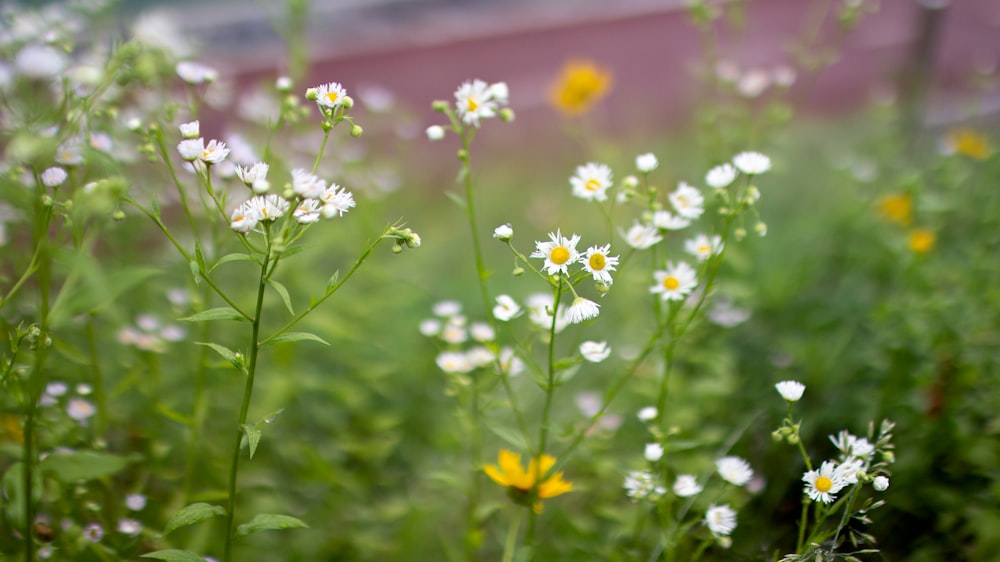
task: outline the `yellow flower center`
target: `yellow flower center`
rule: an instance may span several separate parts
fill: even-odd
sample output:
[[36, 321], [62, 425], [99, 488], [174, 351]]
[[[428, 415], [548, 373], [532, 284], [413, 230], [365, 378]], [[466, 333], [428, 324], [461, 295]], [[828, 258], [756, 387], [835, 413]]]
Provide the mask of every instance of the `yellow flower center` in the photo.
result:
[[672, 291], [678, 289], [680, 285], [679, 281], [676, 277], [672, 276], [667, 276], [663, 281], [663, 286], [667, 289]]
[[832, 488], [833, 484], [832, 480], [825, 476], [820, 476], [814, 481], [814, 486], [819, 492], [824, 493], [828, 492]]
[[704, 244], [697, 247], [698, 251], [701, 254], [707, 254], [711, 252], [711, 246], [707, 245], [708, 244]]
[[591, 178], [584, 185], [585, 189], [592, 192], [600, 189], [600, 182], [596, 179]]
[[594, 253], [589, 259], [589, 264], [592, 270], [598, 271], [604, 269], [606, 265], [606, 260], [604, 255], [599, 253]]
[[203, 158], [207, 158], [206, 159], [212, 154], [212, 151], [207, 149], [203, 151]]
[[335, 91], [331, 91], [326, 94], [327, 99], [332, 103], [336, 104], [339, 98], [339, 94]]
[[477, 110], [479, 106], [479, 104], [471, 97], [467, 99], [467, 109], [469, 112], [473, 112]]
[[550, 252], [550, 260], [554, 263], [558, 265], [565, 264], [569, 260], [570, 254], [569, 250], [562, 246], [558, 246]]
[[690, 206], [686, 197], [682, 195], [680, 195], [676, 197], [676, 202], [678, 207], [685, 207]]

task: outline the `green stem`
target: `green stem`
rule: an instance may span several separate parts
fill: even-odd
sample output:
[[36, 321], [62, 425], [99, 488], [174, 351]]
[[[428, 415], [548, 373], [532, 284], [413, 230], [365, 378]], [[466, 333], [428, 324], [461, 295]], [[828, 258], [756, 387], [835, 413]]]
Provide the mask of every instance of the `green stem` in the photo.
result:
[[231, 551], [235, 530], [235, 507], [238, 471], [243, 433], [243, 426], [246, 422], [255, 377], [260, 345], [259, 334], [264, 296], [267, 285], [267, 275], [270, 262], [270, 254], [261, 266], [255, 309], [252, 326], [251, 343], [249, 355], [249, 361], [238, 423], [236, 429], [235, 441], [229, 475], [227, 520], [226, 525], [226, 535], [223, 562], [231, 562]]
[[796, 550], [796, 554], [801, 554], [804, 545], [806, 529], [808, 524], [808, 514], [810, 502], [807, 498], [803, 498], [802, 505], [802, 512], [799, 525], [799, 529]]
[[524, 510], [518, 509], [518, 514], [514, 519], [508, 531], [502, 558], [502, 562], [512, 562], [514, 558], [517, 546], [517, 538], [523, 511]]
[[41, 251], [41, 246], [37, 246], [27, 267], [22, 275], [3, 298], [0, 302], [0, 311], [4, 307], [31, 275], [37, 271], [38, 265], [39, 252]]
[[332, 126], [324, 126], [324, 134], [314, 165], [312, 169], [312, 173], [316, 174], [326, 147], [330, 134], [332, 130]]
[[97, 425], [94, 432], [98, 435], [103, 435], [104, 431], [107, 426], [107, 411], [106, 396], [100, 364], [99, 355], [94, 327], [94, 313], [92, 311], [87, 318], [85, 326], [85, 331], [92, 370], [94, 395], [97, 406]]

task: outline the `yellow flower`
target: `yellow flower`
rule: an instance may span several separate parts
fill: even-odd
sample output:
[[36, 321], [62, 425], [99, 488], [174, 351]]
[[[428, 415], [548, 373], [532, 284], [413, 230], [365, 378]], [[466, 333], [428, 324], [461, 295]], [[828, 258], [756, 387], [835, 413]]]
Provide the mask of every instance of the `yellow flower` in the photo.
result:
[[948, 137], [948, 144], [954, 152], [971, 158], [980, 160], [988, 158], [992, 152], [992, 147], [986, 136], [972, 129], [964, 128], [960, 128], [950, 131]]
[[927, 229], [918, 228], [911, 231], [908, 238], [908, 246], [914, 253], [921, 254], [929, 252], [934, 246], [936, 238], [934, 233]]
[[563, 68], [561, 74], [551, 88], [551, 102], [559, 110], [570, 115], [577, 115], [587, 111], [606, 94], [611, 84], [612, 78], [610, 70], [598, 66], [590, 61], [569, 61]]
[[880, 214], [887, 220], [903, 225], [909, 225], [912, 217], [912, 197], [908, 194], [890, 194], [880, 199], [878, 206]]
[[572, 490], [572, 483], [563, 480], [563, 472], [556, 472], [546, 477], [546, 473], [552, 468], [556, 461], [553, 456], [542, 454], [538, 463], [535, 459], [530, 460], [527, 471], [522, 468], [521, 455], [508, 450], [501, 450], [498, 459], [498, 465], [486, 465], [483, 470], [496, 483], [507, 488], [512, 499], [517, 503], [524, 505], [531, 505], [536, 513], [541, 513], [543, 509], [541, 500], [557, 496]]

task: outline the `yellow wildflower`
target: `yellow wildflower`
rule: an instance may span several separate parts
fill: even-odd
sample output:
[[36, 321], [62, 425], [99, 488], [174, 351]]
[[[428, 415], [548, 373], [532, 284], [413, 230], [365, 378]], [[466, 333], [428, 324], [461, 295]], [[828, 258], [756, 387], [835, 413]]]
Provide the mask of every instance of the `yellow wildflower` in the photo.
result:
[[908, 238], [908, 247], [915, 253], [920, 254], [924, 254], [930, 251], [934, 246], [936, 238], [934, 233], [928, 229], [916, 228], [911, 231]]
[[980, 160], [988, 158], [992, 152], [992, 146], [986, 136], [972, 129], [966, 128], [958, 128], [949, 132], [947, 141], [949, 146], [954, 152], [971, 158]]
[[573, 115], [581, 114], [587, 111], [606, 94], [611, 85], [612, 75], [609, 69], [600, 67], [590, 61], [569, 61], [563, 68], [561, 74], [551, 88], [551, 102], [559, 110], [566, 114]]
[[909, 225], [912, 218], [912, 197], [908, 194], [889, 194], [880, 199], [878, 206], [879, 213], [887, 220], [903, 225]]
[[512, 500], [522, 505], [531, 505], [537, 514], [543, 511], [541, 500], [557, 496], [572, 490], [572, 483], [563, 480], [563, 473], [559, 471], [547, 476], [545, 474], [554, 466], [556, 459], [549, 455], [542, 454], [539, 462], [531, 458], [527, 471], [522, 468], [521, 455], [508, 450], [501, 450], [498, 457], [498, 465], [486, 465], [483, 470], [496, 483], [507, 488]]

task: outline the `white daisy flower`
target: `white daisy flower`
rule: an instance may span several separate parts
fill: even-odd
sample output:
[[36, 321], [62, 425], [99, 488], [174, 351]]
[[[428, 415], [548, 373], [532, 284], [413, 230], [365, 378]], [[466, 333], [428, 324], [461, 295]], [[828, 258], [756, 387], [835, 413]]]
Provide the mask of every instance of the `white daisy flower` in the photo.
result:
[[628, 497], [634, 500], [648, 499], [655, 500], [666, 493], [666, 489], [658, 485], [656, 477], [652, 473], [641, 471], [630, 471], [626, 476], [624, 483], [625, 490]]
[[625, 235], [626, 240], [629, 245], [636, 249], [645, 249], [654, 245], [663, 239], [655, 226], [642, 224], [636, 221]]
[[592, 301], [582, 297], [577, 296], [569, 308], [567, 314], [570, 323], [576, 324], [591, 319], [596, 318], [600, 312], [600, 305]]
[[676, 190], [670, 193], [668, 197], [676, 212], [683, 218], [693, 220], [698, 218], [704, 213], [704, 199], [699, 190], [689, 185], [684, 182], [680, 182]]
[[468, 338], [468, 332], [466, 327], [465, 318], [461, 316], [451, 316], [445, 324], [441, 332], [440, 336], [443, 341], [452, 344], [457, 344], [465, 342]]
[[727, 504], [719, 506], [712, 504], [705, 513], [705, 523], [714, 536], [719, 537], [729, 536], [735, 529], [737, 525], [736, 512]]
[[83, 537], [88, 541], [92, 543], [96, 543], [100, 542], [104, 535], [104, 531], [101, 525], [97, 523], [91, 523], [83, 528]]
[[304, 199], [298, 204], [293, 213], [293, 217], [301, 224], [310, 224], [319, 221], [322, 204], [317, 199]]
[[452, 300], [445, 300], [435, 303], [432, 310], [434, 315], [442, 317], [451, 317], [460, 314], [463, 306], [458, 301]]
[[569, 179], [574, 196], [587, 200], [605, 201], [607, 197], [606, 192], [613, 185], [611, 168], [604, 164], [591, 162], [576, 168], [576, 174]]
[[797, 381], [787, 380], [775, 384], [775, 387], [784, 400], [791, 402], [796, 402], [801, 399], [805, 389], [805, 385]]
[[62, 167], [49, 167], [40, 174], [40, 178], [43, 184], [48, 187], [56, 187], [65, 182], [68, 176], [67, 172]]
[[207, 145], [206, 144], [199, 159], [207, 164], [216, 164], [220, 163], [226, 159], [230, 152], [229, 148], [226, 145], [226, 143], [213, 139]]
[[656, 419], [658, 415], [657, 408], [652, 406], [648, 406], [639, 410], [637, 416], [639, 420], [645, 422], [649, 422]]
[[493, 237], [501, 241], [507, 241], [511, 239], [513, 235], [513, 231], [511, 225], [509, 223], [498, 226], [494, 229]]
[[419, 332], [426, 337], [431, 337], [436, 336], [441, 332], [442, 324], [438, 319], [424, 319], [419, 325]]
[[269, 169], [269, 165], [262, 162], [257, 162], [251, 166], [247, 167], [238, 164], [235, 169], [236, 176], [248, 187], [253, 187], [258, 181], [265, 180]]
[[594, 363], [600, 363], [610, 356], [611, 350], [606, 341], [599, 342], [589, 341], [585, 341], [580, 345], [579, 350], [585, 360]]
[[493, 314], [496, 319], [505, 322], [510, 320], [520, 314], [522, 308], [511, 296], [504, 294], [497, 297], [496, 298], [497, 305], [493, 309]]
[[524, 363], [517, 355], [515, 351], [509, 347], [505, 347], [500, 350], [498, 357], [498, 366], [501, 372], [511, 376], [516, 376], [522, 372], [525, 368]]
[[680, 230], [687, 227], [691, 224], [690, 220], [678, 215], [673, 214], [666, 210], [658, 210], [653, 213], [652, 221], [652, 225], [658, 229], [671, 230]]
[[556, 233], [549, 233], [550, 242], [536, 242], [536, 250], [529, 257], [545, 259], [543, 267], [549, 275], [563, 274], [568, 276], [568, 266], [579, 259], [579, 254], [576, 250], [576, 246], [580, 239], [579, 235], [574, 234], [569, 238], [563, 237], [558, 229]]
[[188, 61], [178, 62], [175, 68], [177, 74], [183, 81], [189, 84], [198, 84], [214, 82], [218, 79], [218, 72], [214, 69], [208, 66], [198, 63]]
[[445, 135], [445, 129], [439, 125], [433, 125], [428, 127], [425, 131], [427, 138], [432, 141], [438, 141], [443, 139]]
[[878, 476], [874, 478], [872, 483], [875, 490], [881, 492], [887, 490], [889, 486], [889, 479], [884, 476]]
[[708, 171], [705, 177], [706, 184], [713, 188], [720, 189], [729, 186], [736, 178], [738, 173], [735, 167], [728, 163], [725, 163], [712, 168]]
[[14, 67], [19, 74], [29, 79], [40, 80], [47, 80], [55, 77], [62, 73], [68, 62], [67, 54], [51, 46], [29, 44], [21, 49], [14, 57]]
[[646, 153], [638, 156], [636, 159], [636, 166], [639, 171], [645, 173], [649, 173], [658, 167], [658, 161], [655, 155], [651, 153]]
[[456, 106], [459, 118], [465, 123], [478, 128], [480, 118], [493, 118], [496, 114], [497, 104], [494, 100], [489, 85], [481, 80], [476, 80], [464, 83], [455, 91]]
[[142, 527], [141, 523], [134, 519], [128, 519], [124, 518], [119, 520], [117, 527], [118, 532], [126, 535], [132, 537], [138, 536], [142, 532]]
[[848, 458], [852, 457], [866, 459], [874, 451], [874, 447], [867, 439], [855, 436], [851, 434], [846, 430], [842, 430], [836, 437], [832, 435], [828, 437], [834, 445], [842, 454], [843, 458]]
[[352, 193], [334, 183], [333, 182], [319, 198], [323, 204], [322, 213], [324, 217], [329, 218], [335, 216], [341, 216], [356, 205]]
[[194, 121], [180, 124], [179, 129], [183, 139], [194, 139], [200, 137], [200, 122], [196, 120]]
[[548, 293], [536, 293], [529, 296], [526, 300], [526, 306], [528, 310], [529, 320], [534, 324], [547, 332], [553, 325], [553, 314], [554, 312], [555, 330], [556, 333], [560, 333], [570, 323], [564, 307], [560, 307], [558, 311], [554, 311], [554, 301], [552, 295]]
[[78, 422], [84, 422], [96, 413], [96, 409], [94, 405], [86, 400], [78, 398], [72, 398], [68, 401], [67, 408], [67, 412], [68, 416]]
[[736, 486], [742, 486], [749, 482], [753, 476], [753, 471], [748, 463], [740, 457], [734, 456], [726, 456], [716, 460], [717, 471], [722, 479]]
[[674, 263], [669, 261], [665, 270], [654, 271], [655, 286], [651, 287], [650, 292], [661, 294], [662, 300], [682, 300], [697, 286], [697, 280], [695, 270], [685, 262]]
[[474, 347], [468, 351], [467, 356], [468, 360], [472, 363], [474, 367], [480, 368], [492, 365], [496, 359], [496, 355], [485, 346], [480, 345]]
[[824, 461], [819, 470], [812, 470], [805, 473], [802, 478], [805, 483], [804, 492], [814, 501], [820, 501], [827, 504], [832, 503], [835, 499], [836, 494], [849, 484], [838, 471], [835, 463], [831, 461]]
[[201, 157], [205, 149], [203, 138], [198, 138], [196, 139], [186, 139], [181, 141], [177, 146], [178, 152], [183, 160], [190, 162], [197, 160]]
[[703, 262], [712, 256], [721, 253], [723, 246], [720, 235], [715, 235], [710, 238], [704, 234], [698, 234], [695, 238], [685, 241], [685, 250], [697, 258], [699, 262]]
[[734, 166], [746, 175], [757, 175], [765, 173], [771, 169], [771, 163], [770, 158], [763, 154], [751, 151], [748, 151], [737, 154], [733, 159]]
[[284, 215], [290, 209], [290, 203], [277, 195], [273, 194], [264, 196], [256, 196], [251, 201], [256, 200], [259, 207], [259, 220], [264, 220], [273, 221]]
[[446, 351], [437, 356], [436, 361], [437, 365], [446, 373], [467, 373], [473, 370], [475, 367], [466, 354], [460, 352]]
[[332, 82], [315, 87], [316, 99], [316, 103], [322, 108], [334, 108], [343, 105], [344, 100], [347, 95], [346, 91], [340, 83], [335, 82]]
[[146, 505], [146, 497], [141, 494], [128, 494], [125, 499], [125, 504], [128, 509], [132, 511], [141, 511]]
[[676, 495], [680, 497], [690, 497], [696, 495], [702, 491], [703, 487], [697, 483], [696, 477], [694, 475], [686, 474], [680, 474], [677, 477], [673, 485], [673, 490]]
[[[55, 159], [57, 163], [67, 166], [74, 166], [82, 164], [84, 161], [82, 152], [81, 141], [77, 138], [72, 138], [59, 147], [56, 153]], [[202, 152], [200, 146], [195, 158]]]
[[318, 199], [323, 195], [327, 188], [325, 181], [313, 174], [302, 169], [293, 169], [291, 173], [292, 177], [292, 188], [295, 193], [305, 198]]
[[260, 219], [259, 211], [255, 206], [249, 205], [247, 201], [237, 207], [231, 216], [231, 227], [235, 232], [245, 233], [249, 232], [255, 228]]
[[489, 91], [491, 98], [504, 107], [509, 104], [509, 88], [506, 82], [498, 82], [490, 85], [489, 87]]
[[645, 447], [644, 452], [644, 456], [648, 462], [655, 462], [661, 459], [663, 455], [664, 451], [662, 446], [658, 443], [648, 443]]
[[619, 261], [619, 256], [612, 257], [608, 255], [610, 250], [610, 243], [601, 247], [597, 246], [592, 246], [580, 257], [580, 261], [583, 265], [584, 269], [598, 282], [608, 286], [612, 284], [613, 280], [610, 272], [615, 271]]
[[45, 394], [55, 397], [57, 397], [65, 395], [68, 389], [67, 384], [62, 382], [53, 382], [46, 385]]
[[490, 325], [484, 322], [474, 322], [470, 327], [470, 334], [475, 341], [484, 342], [489, 342], [495, 340], [495, 331]]

